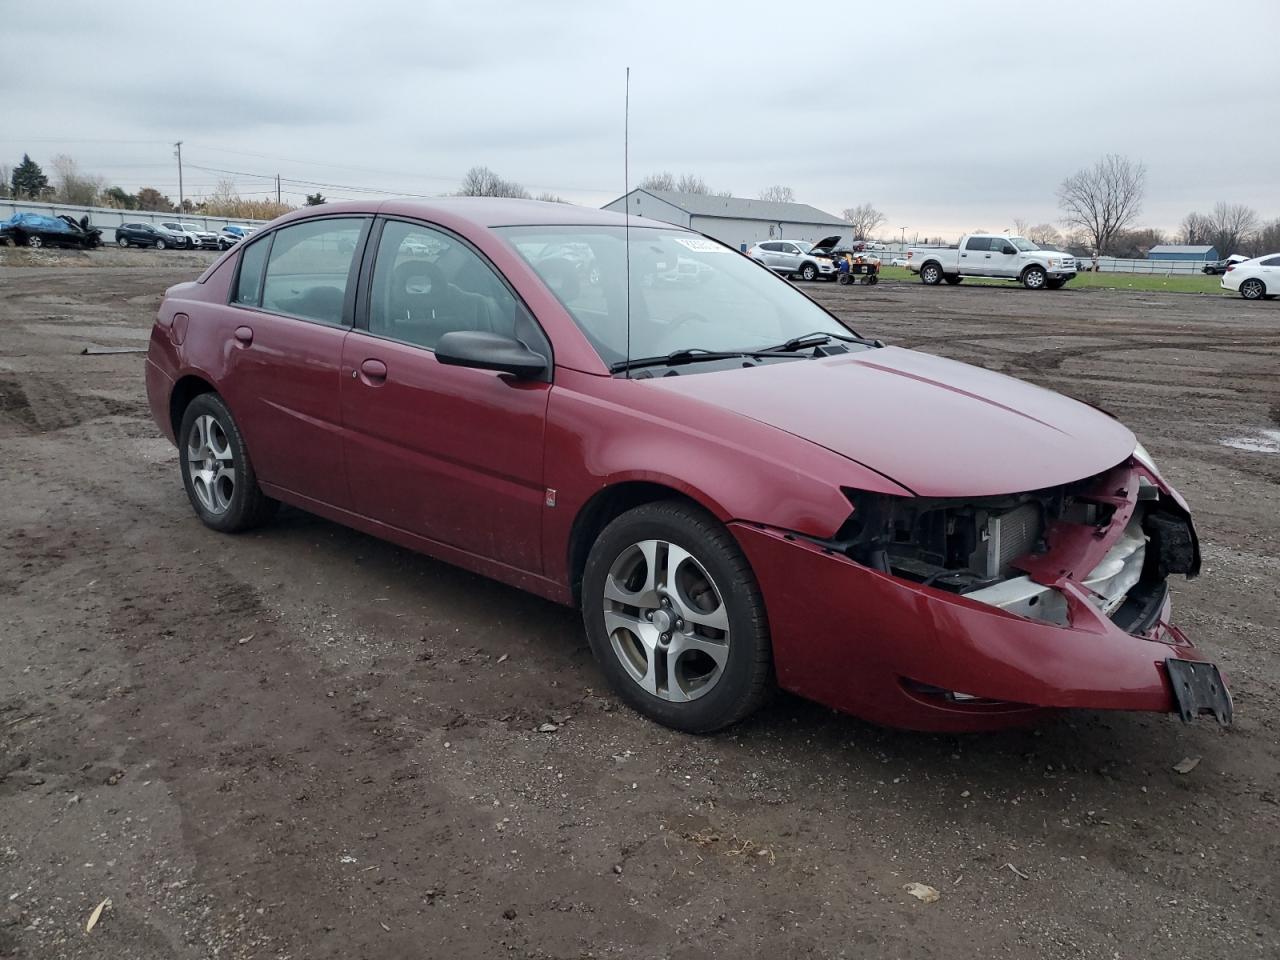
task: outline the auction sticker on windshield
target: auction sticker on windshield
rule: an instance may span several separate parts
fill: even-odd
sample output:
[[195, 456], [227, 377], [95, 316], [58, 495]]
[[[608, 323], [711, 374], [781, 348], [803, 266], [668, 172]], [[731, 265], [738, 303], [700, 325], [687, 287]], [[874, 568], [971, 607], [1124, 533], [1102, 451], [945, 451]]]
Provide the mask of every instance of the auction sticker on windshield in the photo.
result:
[[676, 237], [675, 241], [692, 251], [701, 253], [720, 252], [728, 252], [729, 248], [723, 246], [705, 238], [699, 237]]

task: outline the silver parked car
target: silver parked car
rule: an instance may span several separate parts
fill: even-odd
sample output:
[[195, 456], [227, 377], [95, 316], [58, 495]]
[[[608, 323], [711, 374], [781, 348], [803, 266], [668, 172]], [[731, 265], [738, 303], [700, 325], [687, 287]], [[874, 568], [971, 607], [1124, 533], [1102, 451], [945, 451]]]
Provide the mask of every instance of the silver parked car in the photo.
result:
[[185, 247], [189, 249], [218, 249], [218, 235], [214, 232], [203, 229], [193, 222], [169, 221], [161, 222], [161, 226], [176, 233], [180, 233], [186, 238]]
[[836, 237], [826, 239], [815, 245], [800, 241], [775, 240], [759, 242], [748, 248], [747, 255], [778, 273], [788, 276], [798, 276], [805, 280], [814, 280], [823, 277], [830, 279], [835, 275], [835, 264], [829, 256], [811, 254], [810, 250], [815, 246], [822, 247], [827, 241], [840, 239]]

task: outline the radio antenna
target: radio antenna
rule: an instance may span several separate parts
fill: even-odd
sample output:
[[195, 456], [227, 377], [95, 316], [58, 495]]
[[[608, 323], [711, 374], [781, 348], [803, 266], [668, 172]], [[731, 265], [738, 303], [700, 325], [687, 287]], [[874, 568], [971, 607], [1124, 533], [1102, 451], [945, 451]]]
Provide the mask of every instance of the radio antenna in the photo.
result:
[[629, 210], [630, 206], [629, 187], [629, 87], [630, 69], [628, 65], [625, 71], [624, 118], [624, 228], [626, 296], [625, 300], [626, 320], [625, 370], [626, 378], [630, 379], [631, 313], [630, 245], [629, 238]]

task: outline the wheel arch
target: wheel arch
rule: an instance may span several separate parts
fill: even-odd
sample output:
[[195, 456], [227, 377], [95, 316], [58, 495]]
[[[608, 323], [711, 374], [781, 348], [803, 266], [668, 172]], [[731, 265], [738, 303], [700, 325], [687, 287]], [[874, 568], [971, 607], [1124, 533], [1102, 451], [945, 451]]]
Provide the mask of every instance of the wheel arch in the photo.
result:
[[567, 557], [570, 590], [574, 606], [580, 606], [582, 579], [591, 547], [605, 527], [620, 515], [641, 505], [666, 500], [680, 500], [705, 510], [722, 522], [730, 519], [721, 506], [700, 492], [670, 481], [645, 479], [627, 479], [609, 484], [591, 496], [578, 511], [570, 528]]
[[178, 378], [170, 392], [169, 403], [169, 416], [174, 435], [181, 444], [180, 431], [183, 416], [186, 409], [197, 396], [208, 393], [218, 393], [211, 381], [202, 375], [195, 373], [188, 373]]

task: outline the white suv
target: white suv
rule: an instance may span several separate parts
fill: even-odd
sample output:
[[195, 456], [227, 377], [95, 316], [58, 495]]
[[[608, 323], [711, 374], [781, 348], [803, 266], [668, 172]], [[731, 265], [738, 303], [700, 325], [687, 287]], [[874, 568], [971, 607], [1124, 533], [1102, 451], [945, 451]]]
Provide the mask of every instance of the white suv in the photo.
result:
[[816, 245], [803, 241], [772, 240], [755, 243], [746, 251], [748, 256], [778, 273], [788, 276], [798, 276], [805, 280], [813, 280], [823, 277], [831, 278], [835, 273], [835, 264], [829, 256], [813, 255], [809, 251]]

